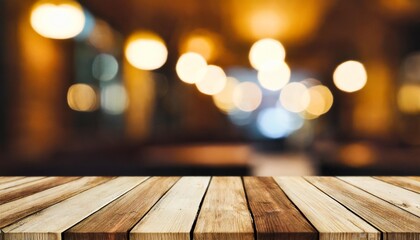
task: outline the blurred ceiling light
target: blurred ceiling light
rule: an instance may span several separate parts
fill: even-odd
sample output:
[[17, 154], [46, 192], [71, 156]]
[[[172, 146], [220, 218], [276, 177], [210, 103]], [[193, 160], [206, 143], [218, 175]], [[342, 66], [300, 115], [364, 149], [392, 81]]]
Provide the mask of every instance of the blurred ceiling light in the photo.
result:
[[118, 71], [118, 63], [114, 56], [113, 56], [109, 54], [100, 54], [95, 57], [95, 58], [92, 65], [92, 74], [95, 78], [100, 80], [103, 81], [108, 81], [112, 79], [117, 75]]
[[103, 87], [101, 93], [101, 106], [104, 111], [105, 112], [113, 115], [122, 114], [128, 106], [128, 98], [127, 93], [124, 87], [120, 84], [114, 83], [115, 84], [110, 84]]
[[217, 57], [217, 53], [216, 46], [220, 47], [220, 43], [216, 36], [216, 35], [204, 30], [197, 30], [183, 38], [182, 43], [180, 47], [180, 53], [194, 52], [200, 54], [208, 62], [213, 60]]
[[164, 65], [167, 59], [168, 51], [164, 42], [159, 36], [153, 33], [147, 32], [140, 32], [131, 35], [128, 39], [126, 44], [125, 51], [125, 55], [129, 63], [135, 67], [139, 69], [146, 70], [154, 70], [159, 68]]
[[197, 80], [196, 75], [199, 70], [206, 67], [207, 63], [205, 59], [199, 54], [192, 52], [191, 52], [181, 55], [177, 62], [176, 67], [176, 71], [179, 78], [184, 82], [189, 84], [193, 84]]
[[90, 112], [96, 110], [98, 106], [98, 101], [96, 92], [90, 85], [84, 84], [75, 84], [69, 87], [67, 94], [67, 101], [70, 108], [76, 111], [86, 112]]
[[269, 90], [274, 91], [280, 90], [282, 88], [289, 82], [291, 74], [290, 68], [288, 66], [285, 62], [281, 62], [280, 64], [274, 67], [270, 67], [266, 68], [264, 67], [258, 71], [258, 80], [262, 87]]
[[420, 113], [420, 85], [418, 84], [406, 84], [401, 87], [398, 92], [397, 98], [397, 102], [399, 110], [404, 113], [411, 114]]
[[257, 126], [262, 135], [266, 137], [274, 139], [279, 138], [286, 137], [294, 131], [302, 127], [303, 125], [303, 121], [300, 117], [294, 116], [295, 114], [288, 112], [281, 108], [275, 107], [277, 108], [269, 108], [262, 110], [259, 114], [257, 118]]
[[235, 107], [235, 105], [233, 101], [233, 94], [235, 87], [239, 84], [238, 80], [232, 77], [227, 77], [226, 85], [225, 86], [222, 91], [214, 95], [213, 96], [213, 100], [215, 104], [220, 110], [224, 112], [228, 112], [232, 111]]
[[309, 104], [310, 100], [310, 96], [306, 87], [304, 84], [296, 82], [292, 82], [283, 87], [280, 93], [280, 102], [283, 107], [287, 110], [291, 112], [297, 113], [301, 112], [305, 110]]
[[276, 37], [281, 33], [281, 29], [285, 26], [282, 25], [286, 22], [284, 20], [276, 9], [266, 8], [268, 9], [257, 9], [250, 13], [249, 19], [250, 23], [250, 30], [252, 35], [257, 38]]
[[347, 61], [340, 64], [335, 70], [333, 76], [334, 83], [337, 88], [345, 92], [353, 92], [357, 91], [361, 89], [366, 85], [367, 79], [367, 74], [365, 69], [362, 63], [356, 61]]
[[308, 91], [310, 97], [310, 101], [308, 105], [305, 110], [307, 112], [311, 115], [318, 116], [319, 116], [328, 112], [331, 107], [333, 103], [333, 96], [330, 90], [326, 87], [321, 85], [317, 85], [309, 88]]
[[257, 84], [250, 82], [242, 82], [235, 87], [233, 94], [233, 101], [235, 106], [239, 109], [246, 112], [250, 112], [253, 111], [259, 107], [261, 103], [262, 99], [262, 92], [260, 88], [259, 88]]
[[282, 44], [278, 41], [274, 39], [266, 38], [267, 39], [262, 39], [254, 43], [251, 48], [249, 54], [249, 59], [251, 66], [257, 70], [260, 70], [264, 68], [274, 67], [284, 61], [286, 53], [284, 48]]
[[30, 18], [31, 25], [35, 31], [43, 37], [55, 39], [66, 39], [74, 37], [83, 31], [85, 23], [85, 16], [81, 5], [75, 1], [67, 0], [60, 0], [54, 1], [40, 1], [33, 6]]
[[227, 80], [226, 79], [226, 75], [222, 68], [219, 67], [214, 65], [209, 65], [205, 67], [200, 69], [195, 76], [196, 80], [195, 83], [198, 90], [202, 93], [208, 95], [213, 95], [218, 93], [222, 91], [225, 86]]

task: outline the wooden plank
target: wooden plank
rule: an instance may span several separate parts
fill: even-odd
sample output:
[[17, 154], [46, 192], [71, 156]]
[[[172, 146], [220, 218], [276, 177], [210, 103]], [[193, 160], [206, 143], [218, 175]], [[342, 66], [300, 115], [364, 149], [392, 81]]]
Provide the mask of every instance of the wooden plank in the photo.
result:
[[209, 183], [210, 177], [182, 177], [169, 191], [150, 211], [130, 232], [130, 239], [137, 240], [158, 240], [162, 239], [169, 240], [189, 240], [191, 231], [198, 212], [200, 203], [204, 195]]
[[22, 218], [39, 211], [52, 205], [102, 183], [109, 180], [111, 178], [97, 177], [85, 177], [78, 180], [61, 185], [20, 199], [0, 205], [0, 212], [2, 213], [0, 216], [0, 229], [8, 225], [13, 223]]
[[242, 182], [240, 177], [213, 177], [203, 203], [194, 231], [194, 239], [201, 240], [249, 240], [254, 239], [252, 220], [250, 213], [248, 209], [246, 199]]
[[416, 181], [420, 182], [420, 176], [411, 176], [408, 178], [410, 178]]
[[388, 202], [417, 216], [420, 217], [420, 195], [416, 193], [410, 191], [376, 179], [369, 177], [340, 177], [338, 178], [357, 187]]
[[84, 220], [64, 233], [64, 239], [69, 240], [87, 240], [91, 239], [114, 240], [126, 240], [128, 237], [128, 232], [173, 185], [179, 178], [177, 177], [154, 177], [133, 189], [126, 194]]
[[325, 194], [301, 177], [274, 177], [275, 180], [290, 199], [306, 217], [310, 222], [319, 232], [319, 240], [349, 240], [360, 239], [369, 240], [380, 239], [380, 233], [374, 228], [359, 217]]
[[313, 240], [318, 238], [318, 233], [303, 216], [286, 196], [276, 183], [271, 177], [244, 177], [244, 183], [249, 205], [252, 213], [257, 234], [257, 239], [266, 240]]
[[31, 182], [14, 187], [6, 189], [0, 190], [0, 204], [3, 204], [7, 202], [28, 196], [59, 185], [75, 180], [81, 177], [49, 177], [40, 180]]
[[309, 177], [306, 179], [327, 194], [332, 197], [363, 218], [371, 224], [383, 232], [383, 240], [420, 240], [420, 219], [417, 217], [385, 201], [372, 195], [337, 178], [315, 177]]
[[405, 177], [397, 177], [391, 176], [393, 177], [375, 177], [375, 178], [403, 188], [410, 190], [414, 192], [420, 193], [420, 182], [415, 180], [411, 178]]
[[0, 184], [0, 189], [5, 189], [18, 186], [26, 183], [36, 181], [46, 177], [26, 177], [24, 178], [23, 178], [12, 181], [7, 182]]
[[3, 233], [4, 240], [18, 240], [22, 239], [29, 240], [61, 240], [61, 233], [114, 200], [143, 182], [148, 177], [119, 177], [92, 188], [45, 209], [38, 213], [25, 218], [3, 229]]
[[13, 181], [24, 178], [25, 177], [20, 176], [18, 177], [0, 177], [0, 184]]

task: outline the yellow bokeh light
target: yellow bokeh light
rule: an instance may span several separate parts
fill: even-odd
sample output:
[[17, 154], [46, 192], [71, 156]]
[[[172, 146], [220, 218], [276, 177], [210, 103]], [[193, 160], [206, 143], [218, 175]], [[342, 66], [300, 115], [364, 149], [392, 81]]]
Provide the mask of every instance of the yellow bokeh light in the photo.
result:
[[233, 101], [235, 106], [239, 109], [246, 112], [250, 112], [255, 110], [260, 106], [262, 99], [262, 92], [260, 88], [259, 88], [257, 84], [250, 82], [242, 82], [235, 87], [233, 94]]
[[263, 88], [274, 91], [280, 90], [282, 88], [289, 82], [291, 74], [290, 68], [288, 66], [285, 62], [283, 62], [276, 66], [264, 68], [266, 67], [264, 67], [258, 71], [258, 80]]
[[280, 94], [280, 102], [285, 109], [291, 112], [299, 113], [305, 110], [309, 104], [310, 100], [310, 96], [306, 87], [306, 86], [301, 83], [293, 82], [288, 84], [287, 84], [282, 90]]
[[67, 101], [70, 108], [76, 111], [88, 112], [96, 110], [98, 106], [98, 101], [96, 92], [90, 85], [84, 84], [75, 84], [69, 87], [67, 94]]
[[333, 96], [330, 90], [326, 87], [321, 85], [317, 85], [309, 88], [308, 91], [310, 97], [310, 101], [308, 105], [305, 110], [311, 115], [319, 116], [328, 112], [331, 107], [333, 103]]
[[195, 83], [198, 90], [202, 93], [208, 95], [213, 95], [218, 93], [222, 91], [225, 86], [226, 82], [226, 75], [222, 68], [219, 67], [214, 65], [209, 65], [199, 70], [198, 71], [196, 75], [196, 79]]
[[197, 80], [195, 76], [199, 70], [207, 66], [206, 60], [199, 54], [192, 52], [191, 52], [181, 55], [177, 62], [176, 67], [176, 71], [178, 76], [182, 81], [187, 83], [192, 84]]
[[345, 92], [353, 92], [357, 91], [361, 89], [366, 85], [367, 79], [367, 74], [365, 69], [362, 63], [355, 61], [350, 60], [340, 64], [335, 70], [333, 76], [334, 83], [337, 88]]
[[226, 85], [220, 93], [213, 95], [213, 100], [215, 104], [220, 110], [224, 112], [228, 112], [232, 111], [235, 107], [235, 105], [233, 101], [233, 94], [235, 87], [239, 84], [238, 80], [232, 77], [227, 77]]
[[270, 38], [265, 38], [267, 39], [262, 39], [254, 43], [251, 48], [249, 54], [249, 59], [251, 66], [257, 70], [261, 70], [264, 66], [266, 68], [270, 66], [276, 66], [284, 61], [286, 53], [284, 48], [282, 44], [278, 41]]
[[420, 113], [420, 85], [410, 84], [408, 84], [401, 87], [398, 92], [397, 99], [398, 108], [399, 108], [401, 112], [406, 113], [412, 114], [416, 113]]
[[43, 37], [55, 39], [66, 39], [74, 37], [83, 31], [86, 19], [82, 8], [80, 4], [74, 1], [66, 0], [61, 0], [59, 1], [41, 1], [33, 6], [30, 18], [31, 25], [34, 30]]
[[129, 63], [135, 67], [139, 69], [146, 70], [154, 70], [159, 68], [165, 64], [168, 55], [168, 51], [164, 42], [160, 37], [155, 34], [148, 32], [140, 32], [134, 34], [129, 37], [125, 49], [125, 55]]
[[217, 56], [217, 52], [216, 47], [218, 45], [217, 40], [215, 35], [203, 30], [194, 32], [183, 39], [181, 47], [181, 53], [194, 52], [200, 54], [206, 61], [210, 61], [214, 60]]

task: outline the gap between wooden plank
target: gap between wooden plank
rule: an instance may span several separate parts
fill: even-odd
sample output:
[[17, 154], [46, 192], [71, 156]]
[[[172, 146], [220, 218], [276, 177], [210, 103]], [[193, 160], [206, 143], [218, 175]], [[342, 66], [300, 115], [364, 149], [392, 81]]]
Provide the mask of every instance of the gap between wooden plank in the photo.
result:
[[190, 234], [190, 238], [188, 239], [193, 240], [194, 238], [194, 230], [196, 226], [199, 214], [200, 214], [205, 197], [206, 196], [211, 182], [213, 178], [214, 177], [210, 176], [209, 183], [208, 183], [202, 198], [199, 205], [197, 213], [194, 220], [193, 224], [191, 228]]
[[27, 177], [13, 181], [0, 184], [0, 190], [7, 189], [9, 188], [18, 186], [26, 183], [36, 181], [44, 178], [46, 177]]
[[305, 216], [310, 222], [319, 232], [319, 240], [326, 240], [338, 239], [342, 240], [365, 239], [367, 240], [380, 239], [380, 232], [374, 228], [369, 224], [349, 210], [311, 184], [301, 177], [273, 177], [283, 191]]
[[119, 177], [92, 188], [43, 210], [38, 213], [25, 218], [3, 229], [5, 240], [19, 240], [23, 239], [28, 240], [61, 240], [61, 233], [93, 213], [97, 211], [124, 194], [143, 182], [148, 177]]
[[408, 212], [420, 217], [420, 195], [394, 185], [369, 177], [337, 177], [340, 179], [350, 184], [390, 203]]

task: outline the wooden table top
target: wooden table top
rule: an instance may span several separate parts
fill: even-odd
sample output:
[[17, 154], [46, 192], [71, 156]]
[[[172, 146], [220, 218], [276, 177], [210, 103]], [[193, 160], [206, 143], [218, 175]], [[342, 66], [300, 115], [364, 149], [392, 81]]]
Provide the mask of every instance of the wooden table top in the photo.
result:
[[130, 239], [140, 240], [165, 239], [209, 239], [234, 240], [238, 239], [337, 240], [374, 240], [378, 239], [391, 240], [420, 240], [420, 177], [0, 177], [0, 240], [40, 240], [47, 239], [56, 240], [111, 239], [115, 240]]

